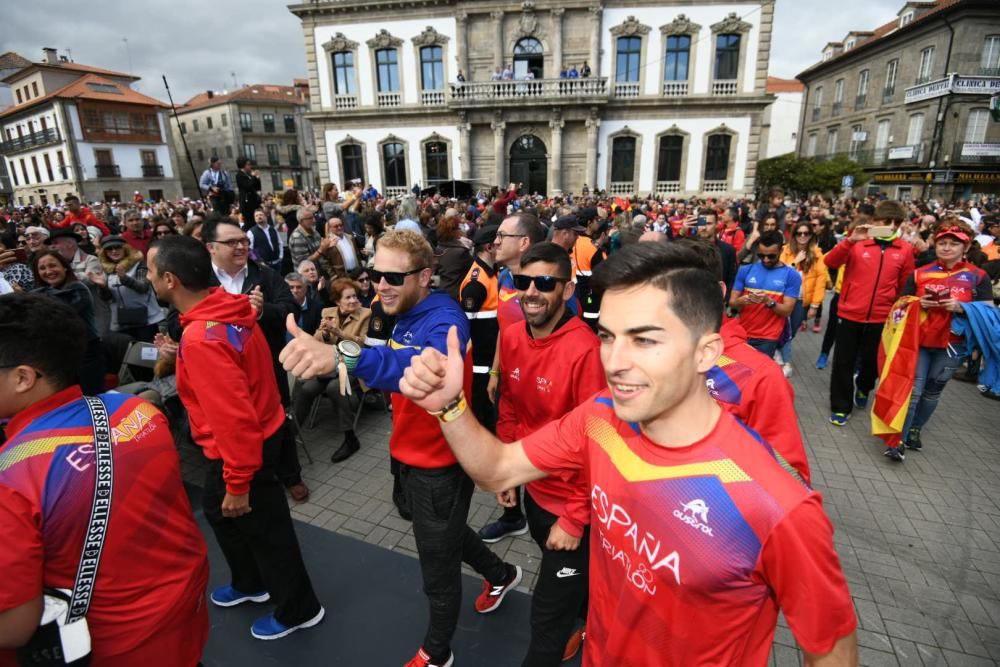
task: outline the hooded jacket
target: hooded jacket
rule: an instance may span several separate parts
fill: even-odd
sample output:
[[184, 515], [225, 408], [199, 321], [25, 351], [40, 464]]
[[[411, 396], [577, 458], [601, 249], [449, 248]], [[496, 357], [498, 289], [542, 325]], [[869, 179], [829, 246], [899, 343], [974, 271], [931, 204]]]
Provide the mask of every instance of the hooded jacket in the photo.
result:
[[844, 265], [843, 279], [838, 306], [838, 317], [859, 323], [883, 323], [915, 268], [915, 264], [912, 247], [905, 241], [897, 238], [890, 241], [867, 239], [853, 243], [845, 238], [824, 257], [824, 262], [828, 268], [837, 269]]
[[258, 327], [255, 312], [246, 296], [229, 294], [220, 288], [213, 288], [207, 298], [180, 317], [183, 333], [178, 351], [176, 372], [178, 393], [189, 414], [192, 436], [208, 459], [223, 460], [223, 476], [228, 494], [237, 495], [248, 493], [251, 479], [262, 463], [263, 441], [278, 431], [285, 419], [275, 378], [271, 354], [266, 339]]

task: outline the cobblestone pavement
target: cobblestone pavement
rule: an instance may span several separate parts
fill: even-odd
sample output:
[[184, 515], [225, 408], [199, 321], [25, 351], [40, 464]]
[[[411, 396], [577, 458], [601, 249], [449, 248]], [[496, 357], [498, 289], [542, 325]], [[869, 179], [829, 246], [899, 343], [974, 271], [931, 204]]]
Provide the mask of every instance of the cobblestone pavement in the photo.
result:
[[[835, 541], [855, 602], [862, 665], [993, 665], [1000, 660], [1000, 404], [980, 397], [974, 386], [953, 381], [947, 385], [938, 410], [923, 433], [924, 451], [909, 454], [902, 465], [883, 458], [881, 442], [871, 436], [868, 414], [856, 413], [844, 429], [828, 424], [828, 372], [814, 369], [821, 336], [808, 331], [796, 337], [794, 384], [801, 427], [807, 445], [814, 484], [823, 494], [826, 508], [836, 528]], [[314, 463], [301, 454], [303, 475], [313, 492], [308, 502], [291, 506], [295, 519], [416, 557], [411, 525], [396, 514], [392, 501], [387, 443], [392, 421], [378, 406], [366, 408], [359, 424], [361, 451], [343, 464], [333, 465], [328, 459], [343, 438], [332, 429], [331, 406], [324, 400], [316, 427], [303, 431]], [[524, 590], [532, 587], [540, 560], [537, 546], [525, 535], [492, 545], [502, 557], [525, 568]], [[783, 622], [778, 629], [771, 660], [772, 665], [802, 664], [791, 633]], [[476, 491], [468, 523], [476, 529], [500, 515], [492, 495]], [[192, 455], [187, 451], [185, 472], [192, 475]]]

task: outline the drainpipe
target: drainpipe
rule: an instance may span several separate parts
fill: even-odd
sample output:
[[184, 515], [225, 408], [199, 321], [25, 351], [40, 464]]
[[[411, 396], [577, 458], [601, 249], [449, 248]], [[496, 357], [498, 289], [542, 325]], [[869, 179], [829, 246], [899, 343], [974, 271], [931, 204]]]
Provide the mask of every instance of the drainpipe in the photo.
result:
[[[932, 141], [929, 153], [931, 161], [928, 166], [933, 170], [938, 163], [940, 155], [944, 125], [947, 109], [951, 103], [951, 94], [939, 98]], [[947, 15], [943, 15], [942, 18], [950, 33], [946, 58], [945, 73], [947, 78], [951, 76], [950, 66], [955, 30]], [[927, 200], [928, 188], [932, 189], [933, 185], [929, 184], [924, 188], [923, 198]]]

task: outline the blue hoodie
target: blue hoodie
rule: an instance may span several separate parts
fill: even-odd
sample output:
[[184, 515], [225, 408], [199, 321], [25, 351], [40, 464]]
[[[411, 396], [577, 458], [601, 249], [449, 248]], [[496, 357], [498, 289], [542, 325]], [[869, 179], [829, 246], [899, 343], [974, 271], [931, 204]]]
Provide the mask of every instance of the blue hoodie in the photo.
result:
[[970, 350], [976, 348], [981, 349], [983, 356], [983, 363], [978, 378], [978, 385], [984, 385], [993, 393], [1000, 393], [1000, 310], [993, 303], [986, 301], [976, 301], [963, 304], [966, 317], [954, 317], [952, 321], [952, 332], [965, 337]]

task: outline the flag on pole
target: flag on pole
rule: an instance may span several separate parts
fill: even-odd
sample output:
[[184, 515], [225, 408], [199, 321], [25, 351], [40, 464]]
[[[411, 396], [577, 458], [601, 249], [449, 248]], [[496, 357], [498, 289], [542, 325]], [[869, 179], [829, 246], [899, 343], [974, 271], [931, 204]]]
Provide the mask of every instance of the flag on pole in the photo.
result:
[[902, 431], [909, 407], [920, 346], [920, 324], [927, 315], [920, 307], [920, 299], [911, 295], [897, 300], [889, 314], [882, 335], [879, 352], [879, 383], [872, 406], [871, 418], [873, 435], [882, 438], [888, 447], [898, 447], [902, 440]]

